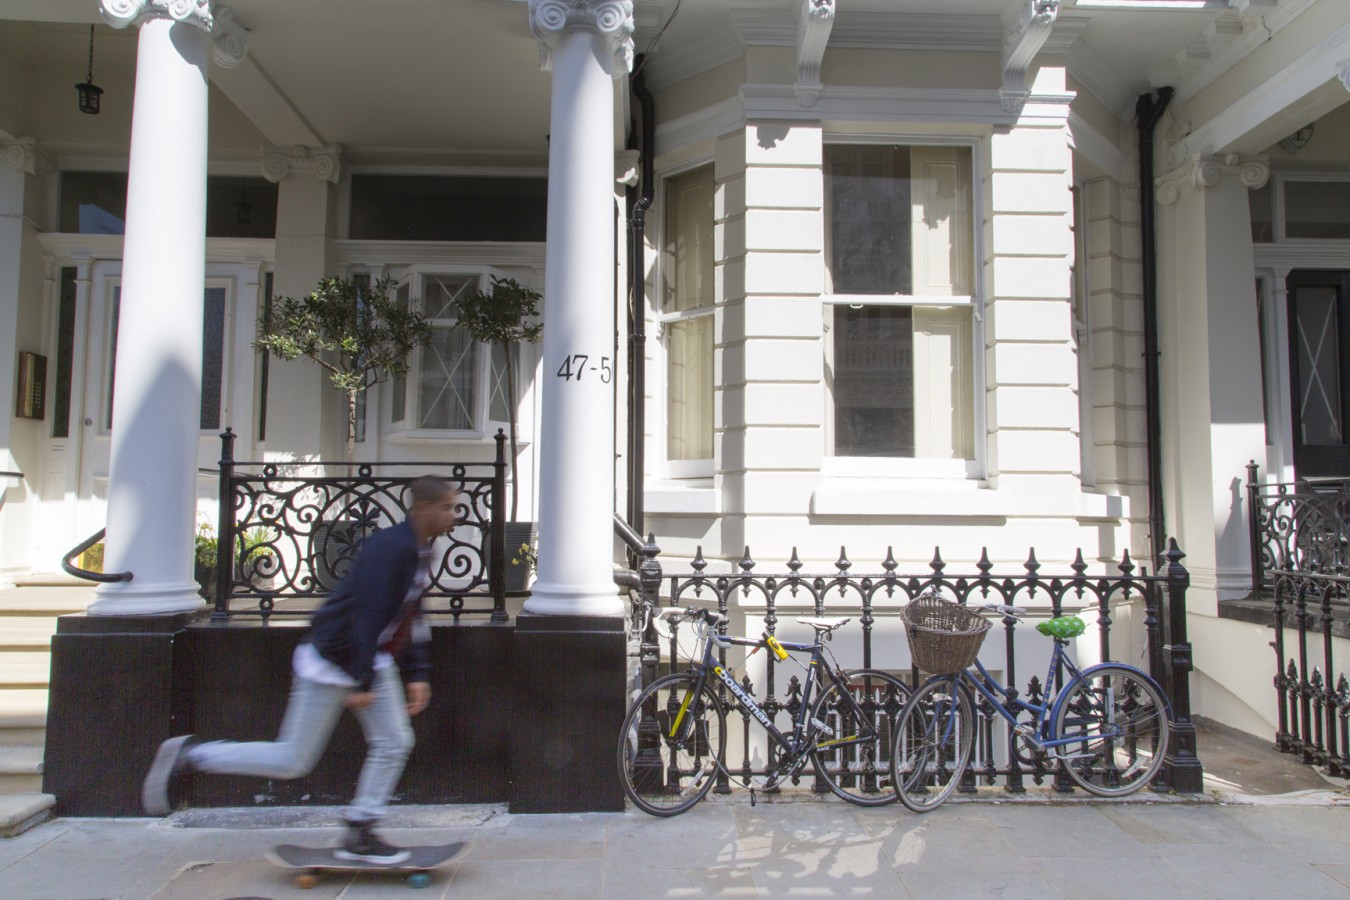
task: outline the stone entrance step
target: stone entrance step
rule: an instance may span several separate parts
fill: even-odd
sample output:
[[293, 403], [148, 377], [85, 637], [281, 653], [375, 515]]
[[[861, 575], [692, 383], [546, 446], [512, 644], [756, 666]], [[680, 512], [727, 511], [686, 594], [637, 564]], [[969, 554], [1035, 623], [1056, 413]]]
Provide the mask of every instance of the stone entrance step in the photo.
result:
[[9, 795], [40, 792], [42, 788], [43, 748], [39, 746], [0, 746], [0, 795]]
[[55, 803], [55, 797], [38, 791], [8, 795], [0, 795], [0, 838], [14, 837], [47, 820]]

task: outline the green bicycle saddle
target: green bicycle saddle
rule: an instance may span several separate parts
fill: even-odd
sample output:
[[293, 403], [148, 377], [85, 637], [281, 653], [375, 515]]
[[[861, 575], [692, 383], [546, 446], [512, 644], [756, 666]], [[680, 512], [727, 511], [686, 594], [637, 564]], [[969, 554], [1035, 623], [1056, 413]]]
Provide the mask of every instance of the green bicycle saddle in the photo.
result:
[[1083, 634], [1087, 627], [1084, 620], [1077, 616], [1060, 616], [1039, 623], [1036, 627], [1037, 631], [1044, 635], [1060, 639], [1066, 639], [1076, 637]]

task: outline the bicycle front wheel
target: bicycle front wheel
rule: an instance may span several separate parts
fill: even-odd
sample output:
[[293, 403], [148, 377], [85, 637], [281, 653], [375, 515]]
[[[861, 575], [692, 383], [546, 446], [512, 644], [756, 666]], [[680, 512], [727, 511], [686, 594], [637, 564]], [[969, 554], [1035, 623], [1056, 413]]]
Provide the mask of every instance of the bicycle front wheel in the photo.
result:
[[1168, 708], [1160, 691], [1142, 672], [1126, 666], [1102, 665], [1089, 670], [1066, 687], [1053, 723], [1054, 738], [1075, 740], [1057, 746], [1054, 752], [1061, 759], [1070, 778], [1086, 790], [1099, 796], [1118, 797], [1134, 793], [1152, 780], [1165, 758], [1170, 730]]
[[895, 727], [891, 754], [892, 780], [903, 804], [914, 812], [926, 812], [942, 804], [956, 787], [970, 760], [975, 732], [975, 708], [967, 690], [962, 687], [957, 676], [945, 676], [930, 680], [913, 693], [906, 704]]
[[813, 707], [811, 716], [815, 724], [816, 746], [811, 756], [816, 776], [839, 797], [861, 806], [882, 806], [895, 801], [896, 795], [892, 782], [888, 753], [893, 729], [908, 695], [908, 688], [896, 678], [881, 671], [866, 669], [845, 673], [847, 697], [838, 683], [830, 682]]
[[618, 749], [620, 776], [625, 793], [637, 807], [652, 815], [666, 817], [685, 812], [705, 796], [714, 782], [725, 755], [725, 713], [713, 690], [706, 684], [696, 692], [697, 679], [688, 673], [661, 677], [646, 688], [632, 704], [622, 726]]

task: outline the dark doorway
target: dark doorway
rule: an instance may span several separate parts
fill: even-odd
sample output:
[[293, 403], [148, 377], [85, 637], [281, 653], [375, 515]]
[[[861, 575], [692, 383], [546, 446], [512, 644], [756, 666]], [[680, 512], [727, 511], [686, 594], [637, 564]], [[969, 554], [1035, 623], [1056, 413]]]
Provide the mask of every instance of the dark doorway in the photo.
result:
[[1292, 399], [1292, 414], [1295, 474], [1299, 480], [1350, 477], [1350, 353], [1350, 272], [1328, 271], [1295, 271], [1287, 279]]

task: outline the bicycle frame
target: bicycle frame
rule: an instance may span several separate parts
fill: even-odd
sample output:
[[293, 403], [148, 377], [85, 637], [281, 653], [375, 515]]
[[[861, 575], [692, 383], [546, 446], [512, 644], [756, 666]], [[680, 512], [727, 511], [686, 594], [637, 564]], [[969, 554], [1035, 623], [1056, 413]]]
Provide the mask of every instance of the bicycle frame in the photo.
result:
[[700, 692], [711, 676], [715, 677], [765, 730], [771, 738], [787, 755], [794, 766], [807, 758], [805, 750], [829, 746], [845, 746], [870, 740], [876, 737], [875, 731], [868, 724], [867, 731], [851, 737], [815, 742], [805, 740], [810, 722], [812, 696], [817, 682], [817, 671], [823, 669], [827, 680], [838, 687], [860, 721], [870, 723], [870, 719], [836, 673], [837, 666], [821, 641], [806, 643], [774, 641], [787, 652], [810, 653], [811, 657], [802, 689], [800, 706], [794, 718], [790, 738], [774, 725], [770, 717], [738, 683], [714, 655], [714, 647], [746, 646], [758, 649], [768, 647], [767, 639], [755, 639], [715, 634], [711, 625], [701, 624], [697, 627], [709, 629], [702, 657], [695, 665], [696, 680], [672, 726], [672, 734], [676, 731], [689, 700]]

